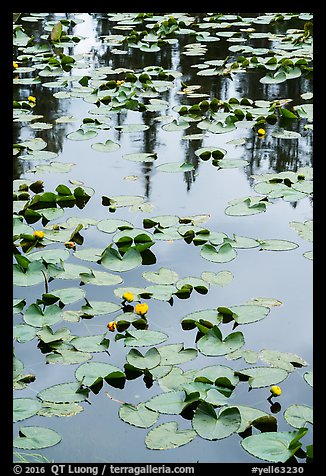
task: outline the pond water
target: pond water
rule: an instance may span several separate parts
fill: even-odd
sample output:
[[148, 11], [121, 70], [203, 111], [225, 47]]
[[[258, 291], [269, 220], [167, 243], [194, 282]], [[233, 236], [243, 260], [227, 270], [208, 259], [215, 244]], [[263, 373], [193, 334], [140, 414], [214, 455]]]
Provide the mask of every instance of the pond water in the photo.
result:
[[[174, 295], [173, 302], [147, 297], [139, 300], [148, 304], [148, 330], [166, 334], [165, 342], [139, 346], [125, 345], [125, 333], [136, 331], [131, 325], [116, 342], [115, 334], [108, 331], [107, 324], [121, 315], [121, 310], [72, 321], [66, 318], [49, 325], [53, 332], [66, 327], [73, 336], [105, 335], [111, 341], [107, 352], [90, 351], [91, 362], [109, 363], [123, 371], [127, 355], [133, 347], [141, 352], [177, 343], [199, 351], [195, 359], [174, 365], [184, 371], [219, 365], [230, 367], [233, 372], [264, 366], [291, 370], [286, 376], [250, 389], [247, 381], [239, 381], [230, 397], [229, 406], [244, 405], [261, 410], [277, 418], [277, 432], [291, 432], [305, 425], [309, 432], [301, 439], [303, 449], [312, 444], [312, 424], [302, 419], [297, 427], [283, 412], [292, 405], [312, 407], [312, 389], [303, 376], [312, 370], [312, 260], [303, 255], [312, 250], [312, 241], [289, 225], [293, 222], [308, 223], [312, 220], [312, 195], [310, 191], [312, 163], [312, 130], [310, 113], [303, 114], [299, 107], [311, 103], [312, 81], [308, 69], [311, 64], [311, 37], [296, 45], [292, 40], [301, 36], [310, 14], [290, 14], [281, 20], [274, 14], [211, 14], [201, 13], [173, 14], [181, 24], [166, 37], [167, 21], [172, 14], [149, 16], [135, 20], [136, 14], [73, 13], [21, 14], [16, 23], [26, 35], [36, 37], [27, 45], [15, 45], [17, 67], [14, 71], [14, 101], [26, 101], [14, 109], [14, 149], [14, 186], [43, 180], [44, 192], [53, 192], [60, 183], [72, 190], [78, 186], [95, 192], [83, 206], [63, 207], [64, 214], [42, 226], [41, 221], [28, 224], [36, 230], [44, 230], [43, 248], [22, 251], [21, 236], [16, 237], [17, 250], [25, 256], [38, 250], [64, 250], [66, 241], [78, 242], [61, 266], [76, 265], [121, 276], [121, 284], [103, 285], [88, 283], [81, 286], [79, 273], [72, 267], [69, 275], [51, 278], [51, 270], [47, 267], [48, 293], [64, 288], [81, 288], [88, 302], [107, 301], [120, 305], [122, 300], [113, 293], [116, 288], [143, 288], [155, 284], [144, 278], [142, 273], [167, 268], [176, 272], [180, 279], [227, 271], [231, 280], [224, 285], [206, 284], [205, 294], [193, 290], [186, 300]], [[162, 412], [153, 426], [142, 428], [123, 422], [118, 413], [122, 402], [137, 404], [172, 389], [161, 388], [158, 382], [145, 383], [142, 375], [126, 381], [123, 390], [105, 383], [98, 393], [90, 391], [87, 400], [80, 403], [84, 411], [68, 417], [34, 415], [14, 423], [14, 437], [22, 427], [45, 427], [57, 432], [62, 440], [54, 446], [30, 448], [15, 446], [14, 451], [39, 453], [53, 462], [190, 462], [252, 462], [261, 460], [240, 446], [242, 437], [235, 431], [226, 438], [210, 439], [191, 433], [190, 443], [164, 450], [150, 449], [144, 444], [147, 433], [162, 423], [177, 422], [180, 430], [192, 430], [192, 421], [178, 414]], [[219, 355], [206, 355], [200, 343], [209, 328], [198, 327], [203, 331], [196, 343], [196, 329], [183, 330], [181, 318], [196, 311], [243, 305], [254, 299], [268, 311], [266, 318], [234, 326], [236, 319], [219, 325], [223, 338], [233, 332], [242, 332], [245, 343], [234, 348], [259, 353], [264, 349], [276, 351], [272, 360], [235, 358], [223, 352]], [[120, 272], [96, 262], [78, 258], [78, 251], [95, 248], [101, 252], [111, 244], [115, 234], [102, 232], [95, 224], [106, 219], [126, 220], [135, 228], [152, 234], [154, 261]], [[14, 341], [15, 357], [24, 364], [23, 374], [34, 374], [36, 379], [14, 392], [14, 399], [33, 399], [46, 405], [37, 393], [55, 385], [76, 381], [75, 371], [84, 362], [63, 364], [46, 362], [49, 354], [56, 355], [55, 346], [40, 345], [39, 335], [29, 341]], [[253, 248], [226, 246], [238, 255], [234, 259], [216, 263], [200, 254], [217, 249], [222, 242], [186, 242], [176, 229], [185, 221], [183, 217], [197, 217], [195, 232], [201, 229], [260, 240]], [[293, 63], [307, 57], [307, 69], [291, 72], [285, 81], [260, 82], [261, 78], [275, 73], [276, 69], [254, 68], [255, 61], [240, 67], [239, 56], [265, 61], [274, 56], [281, 62], [282, 55]], [[14, 325], [29, 324], [38, 334], [43, 328], [25, 319], [26, 310], [45, 293], [44, 281], [27, 287], [14, 282], [14, 299], [25, 300], [24, 308], [14, 315]], [[190, 106], [214, 98], [230, 106], [219, 110], [210, 125], [202, 124], [203, 116], [177, 114], [181, 105]], [[260, 197], [261, 213], [227, 214], [228, 202], [247, 197]], [[121, 36], [152, 29], [154, 23], [160, 24], [162, 45], [153, 34], [143, 48], [121, 42]], [[177, 221], [163, 238], [151, 228], [144, 227], [143, 219], [177, 215]], [[237, 108], [256, 115], [232, 123], [228, 132], [215, 129], [217, 121], [222, 121], [235, 110], [230, 98], [238, 99]], [[111, 212], [101, 197], [141, 196], [140, 205], [118, 207]], [[270, 196], [266, 189], [285, 178], [294, 196]], [[239, 61], [224, 74], [196, 74], [213, 67], [207, 61], [224, 60], [227, 65]], [[64, 29], [75, 39], [50, 42], [47, 38], [61, 19]], [[69, 234], [55, 239], [48, 231], [56, 224], [63, 224], [70, 218], [75, 218]], [[222, 149], [224, 157], [221, 163], [196, 155], [196, 151], [207, 147], [213, 150]], [[153, 83], [128, 82], [126, 75], [129, 70], [138, 76], [144, 69], [153, 76]], [[256, 117], [270, 115], [272, 102], [288, 99], [276, 105], [277, 122], [255, 124]], [[270, 386], [278, 383], [283, 393], [273, 400], [282, 406], [278, 413], [271, 412]], [[291, 243], [289, 250], [262, 249], [266, 240], [285, 240]], [[74, 59], [71, 69], [47, 62], [50, 57], [60, 58], [60, 53]], [[91, 218], [91, 224], [80, 230], [83, 241], [68, 238], [80, 221]], [[24, 143], [35, 138], [41, 138], [47, 145], [36, 154]], [[171, 163], [188, 164], [188, 171], [167, 172], [159, 166]], [[61, 311], [79, 311], [86, 302], [84, 298], [65, 304]], [[109, 140], [119, 145], [112, 151], [98, 151], [91, 146]], [[68, 135], [79, 129], [96, 131], [90, 139], [84, 140]], [[134, 85], [138, 85], [138, 92], [130, 97], [147, 107], [126, 105], [126, 98]], [[150, 154], [150, 161], [125, 160], [126, 154]], [[295, 138], [274, 137], [273, 133], [284, 130], [299, 133]], [[44, 166], [52, 163], [73, 164], [64, 172]], [[279, 119], [281, 108], [296, 113], [297, 119]], [[49, 54], [27, 48], [43, 43], [49, 47]], [[21, 113], [42, 116], [32, 122], [20, 117]], [[274, 184], [256, 178], [273, 173]], [[23, 78], [40, 78], [39, 84], [19, 82]], [[157, 80], [158, 67], [171, 76]], [[121, 108], [112, 107], [112, 98], [119, 97]], [[106, 83], [113, 80], [124, 81], [111, 89]], [[55, 342], [69, 347], [68, 337]], [[128, 124], [140, 125], [139, 129], [128, 131]], [[42, 151], [55, 152], [52, 157], [42, 156]], [[35, 69], [20, 72], [18, 68], [31, 66]], [[258, 128], [264, 128], [266, 134], [258, 135]], [[251, 434], [264, 434], [254, 427]], [[110, 95], [107, 105], [100, 100]], [[71, 119], [55, 122], [63, 116]], [[216, 62], [215, 68], [227, 67]], [[249, 103], [239, 101], [249, 97]]]

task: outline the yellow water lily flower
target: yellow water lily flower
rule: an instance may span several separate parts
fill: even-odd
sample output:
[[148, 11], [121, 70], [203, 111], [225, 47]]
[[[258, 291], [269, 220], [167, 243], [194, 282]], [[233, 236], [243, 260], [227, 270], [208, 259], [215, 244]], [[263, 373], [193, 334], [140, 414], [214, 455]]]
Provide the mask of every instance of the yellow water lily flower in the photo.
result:
[[134, 294], [130, 292], [125, 292], [122, 296], [122, 298], [128, 302], [132, 302], [134, 299]]
[[116, 83], [117, 87], [118, 86], [125, 83], [125, 81], [123, 80], [117, 80]]
[[70, 248], [75, 248], [75, 244], [76, 246], [75, 242], [71, 241], [67, 242], [65, 242], [64, 245], [65, 247]]
[[13, 68], [15, 69], [19, 67], [18, 63], [14, 61], [13, 62]]
[[141, 315], [145, 315], [147, 312], [149, 308], [149, 306], [145, 303], [140, 303], [135, 306], [135, 310], [136, 314]]
[[39, 239], [43, 239], [45, 235], [43, 231], [37, 231], [39, 230], [35, 231], [34, 230], [33, 236]]
[[107, 329], [108, 327], [109, 331], [114, 332], [117, 327], [117, 325], [115, 321], [110, 321], [107, 325]]
[[281, 388], [278, 386], [275, 385], [270, 388], [270, 391], [274, 397], [280, 396], [282, 392]]
[[34, 103], [36, 103], [36, 97], [32, 96], [28, 96], [28, 101]]
[[264, 129], [260, 128], [260, 130], [259, 128], [257, 132], [258, 134], [258, 135], [262, 136], [266, 134], [266, 131]]

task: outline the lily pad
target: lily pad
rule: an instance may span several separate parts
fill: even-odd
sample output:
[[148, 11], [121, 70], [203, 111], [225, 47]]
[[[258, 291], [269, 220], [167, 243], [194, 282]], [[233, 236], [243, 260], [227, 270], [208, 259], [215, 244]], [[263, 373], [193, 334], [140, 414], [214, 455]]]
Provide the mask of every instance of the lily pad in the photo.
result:
[[19, 429], [19, 436], [13, 439], [13, 446], [17, 448], [24, 449], [32, 450], [51, 447], [57, 444], [61, 441], [61, 436], [55, 431], [51, 429], [43, 427], [37, 426], [31, 427], [24, 427]]
[[196, 432], [188, 429], [184, 430], [178, 430], [178, 422], [168, 422], [160, 425], [156, 427], [149, 431], [145, 439], [145, 443], [147, 448], [157, 450], [165, 450], [179, 447], [184, 445], [192, 441], [196, 437]]
[[204, 244], [201, 249], [201, 256], [205, 259], [217, 263], [223, 263], [231, 261], [237, 257], [237, 253], [233, 247], [229, 243], [225, 243], [220, 246], [218, 250], [213, 246], [209, 244]]
[[97, 151], [107, 153], [113, 152], [117, 151], [120, 147], [120, 145], [109, 139], [104, 143], [95, 143], [91, 145], [92, 148]]
[[58, 403], [74, 403], [78, 402], [85, 401], [88, 396], [89, 390], [80, 388], [80, 384], [75, 381], [74, 382], [70, 382], [56, 385], [49, 387], [39, 392], [36, 396], [45, 402]]
[[112, 313], [121, 309], [121, 307], [117, 304], [112, 302], [106, 301], [88, 301], [87, 304], [82, 306], [83, 316], [88, 317], [99, 315], [102, 315]]
[[13, 398], [13, 421], [16, 422], [24, 420], [34, 415], [39, 411], [42, 406], [38, 400], [31, 398]]
[[306, 433], [308, 431], [305, 427], [299, 430], [291, 432], [265, 432], [258, 434], [252, 435], [242, 440], [240, 443], [243, 449], [255, 457], [270, 462], [283, 463], [289, 460], [302, 445], [299, 441]]
[[144, 403], [139, 403], [138, 405], [134, 405], [126, 403], [123, 403], [119, 409], [119, 415], [120, 419], [134, 426], [142, 428], [148, 428], [157, 422], [160, 415], [160, 413], [147, 408]]
[[243, 335], [241, 332], [235, 332], [230, 334], [223, 339], [222, 334], [218, 327], [214, 326], [213, 328], [208, 331], [205, 335], [198, 340], [197, 345], [198, 350], [205, 355], [212, 356], [218, 356], [225, 355], [242, 347], [245, 343]]
[[213, 406], [207, 403], [203, 402], [198, 407], [195, 412], [192, 422], [192, 425], [197, 434], [203, 438], [209, 440], [217, 440], [225, 438], [238, 431], [241, 423], [241, 417], [239, 409], [235, 407], [227, 408], [220, 411], [218, 415], [216, 413]]
[[226, 270], [224, 271], [219, 271], [218, 273], [210, 272], [202, 272], [201, 277], [202, 279], [210, 284], [212, 284], [217, 285], [222, 287], [228, 284], [233, 280], [233, 275], [231, 271]]
[[313, 387], [313, 372], [311, 371], [307, 372], [305, 372], [303, 376], [304, 380], [312, 387]]
[[111, 385], [115, 387], [122, 388], [124, 384], [125, 377], [125, 373], [117, 367], [107, 363], [103, 362], [86, 362], [77, 368], [75, 375], [77, 380], [87, 386], [90, 387], [96, 384], [100, 381], [104, 380]]
[[191, 164], [190, 163], [172, 162], [168, 162], [170, 163], [165, 163], [160, 165], [156, 167], [158, 171], [165, 172], [170, 172], [174, 173], [181, 172], [186, 172], [194, 170], [195, 167]]
[[196, 358], [197, 356], [197, 350], [190, 348], [184, 349], [184, 344], [172, 344], [158, 347], [157, 349], [161, 357], [160, 364], [163, 365], [176, 365], [187, 362]]
[[131, 346], [137, 347], [157, 345], [167, 340], [168, 336], [163, 333], [158, 331], [142, 330], [128, 330], [124, 339], [125, 346]]
[[67, 137], [68, 139], [78, 141], [88, 140], [93, 138], [97, 136], [98, 132], [95, 130], [87, 130], [79, 129], [75, 131], [68, 134]]
[[144, 278], [149, 281], [158, 284], [175, 284], [178, 279], [178, 274], [174, 271], [167, 268], [165, 268], [161, 267], [157, 272], [144, 272], [143, 275]]
[[312, 407], [305, 405], [293, 404], [286, 409], [284, 413], [284, 417], [288, 424], [295, 428], [299, 429], [306, 426], [307, 422], [313, 424], [313, 411]]
[[127, 355], [126, 358], [129, 364], [136, 368], [143, 370], [147, 369], [149, 370], [159, 365], [161, 361], [161, 355], [155, 347], [146, 351], [144, 355], [136, 349], [131, 349]]
[[59, 306], [55, 304], [46, 307], [46, 309], [42, 312], [41, 307], [34, 303], [29, 306], [26, 310], [23, 317], [25, 323], [33, 327], [51, 326], [61, 321], [62, 319], [62, 312]]
[[258, 388], [265, 387], [278, 384], [279, 383], [286, 379], [289, 374], [286, 370], [280, 368], [266, 367], [253, 367], [251, 368], [243, 369], [236, 371], [236, 375], [240, 375], [247, 376], [249, 385], [252, 388]]
[[100, 352], [104, 352], [108, 350], [109, 344], [109, 340], [105, 338], [105, 334], [103, 335], [93, 335], [89, 336], [75, 337], [70, 340], [70, 344], [77, 350], [83, 352], [93, 352], [91, 353]]
[[274, 251], [285, 251], [292, 250], [298, 247], [299, 245], [293, 242], [285, 240], [269, 239], [271, 240], [267, 240], [259, 241], [261, 249], [263, 250]]
[[136, 268], [142, 264], [142, 258], [140, 253], [136, 249], [130, 248], [127, 250], [123, 256], [115, 249], [110, 247], [106, 249], [101, 258], [101, 263], [104, 267], [114, 271], [122, 272], [130, 270]]

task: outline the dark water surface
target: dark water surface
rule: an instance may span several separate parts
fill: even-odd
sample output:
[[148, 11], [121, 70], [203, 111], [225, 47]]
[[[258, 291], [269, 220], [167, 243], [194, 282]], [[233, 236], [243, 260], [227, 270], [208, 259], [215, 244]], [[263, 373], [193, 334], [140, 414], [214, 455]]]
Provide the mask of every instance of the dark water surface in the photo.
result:
[[[44, 190], [54, 190], [59, 183], [69, 184], [68, 179], [75, 179], [94, 189], [95, 193], [83, 209], [67, 208], [61, 222], [72, 216], [89, 217], [99, 220], [110, 218], [125, 219], [142, 228], [142, 218], [168, 214], [182, 216], [202, 214], [211, 215], [206, 225], [210, 230], [262, 239], [282, 239], [296, 242], [300, 247], [287, 252], [260, 252], [257, 248], [238, 251], [237, 259], [224, 264], [216, 264], [201, 258], [199, 248], [179, 240], [173, 242], [159, 241], [152, 247], [158, 263], [122, 273], [124, 287], [147, 285], [141, 273], [164, 267], [177, 271], [180, 277], [199, 276], [204, 271], [230, 270], [235, 278], [225, 287], [211, 286], [207, 296], [193, 292], [188, 300], [175, 299], [172, 308], [168, 303], [152, 299], [148, 301], [150, 329], [164, 332], [171, 337], [163, 344], [184, 343], [186, 347], [194, 347], [195, 331], [183, 331], [179, 320], [187, 314], [197, 310], [242, 304], [254, 297], [276, 298], [284, 304], [279, 307], [272, 307], [267, 319], [241, 328], [245, 337], [245, 348], [256, 351], [270, 349], [294, 353], [306, 360], [310, 366], [296, 369], [282, 384], [281, 411], [278, 415], [278, 431], [292, 430], [280, 414], [292, 403], [312, 405], [312, 390], [301, 377], [305, 371], [312, 370], [312, 261], [304, 258], [303, 253], [311, 249], [311, 243], [301, 239], [289, 225], [292, 220], [301, 222], [312, 219], [312, 203], [308, 197], [291, 203], [279, 199], [262, 214], [244, 217], [227, 216], [224, 212], [230, 200], [255, 194], [251, 174], [297, 170], [299, 166], [312, 166], [312, 131], [304, 131], [302, 124], [296, 126], [303, 136], [298, 140], [281, 140], [271, 137], [272, 126], [266, 126], [266, 137], [259, 139], [253, 130], [240, 128], [225, 134], [208, 134], [202, 141], [182, 140], [183, 135], [200, 132], [195, 125], [185, 131], [169, 132], [161, 129], [161, 122], [154, 120], [165, 114], [177, 115], [172, 109], [175, 105], [196, 102], [180, 94], [180, 78], [176, 78], [172, 88], [157, 97], [170, 102], [166, 112], [144, 113], [132, 111], [109, 114], [113, 125], [145, 122], [151, 128], [143, 132], [120, 133], [112, 127], [109, 131], [99, 130], [98, 136], [90, 141], [72, 141], [65, 138], [68, 133], [77, 129], [83, 117], [96, 117], [89, 114], [97, 107], [81, 98], [57, 99], [51, 94], [56, 90], [39, 85], [15, 87], [15, 96], [24, 97], [31, 94], [38, 98], [34, 114], [44, 114], [43, 122], [52, 122], [63, 114], [78, 117], [75, 123], [54, 125], [50, 131], [35, 132], [27, 125], [14, 124], [14, 143], [36, 136], [41, 137], [48, 143], [47, 149], [59, 153], [55, 161], [75, 163], [70, 173], [33, 174], [29, 170], [36, 164], [14, 158], [14, 178], [44, 180]], [[156, 383], [148, 390], [141, 378], [127, 382], [123, 391], [105, 385], [98, 395], [90, 394], [91, 405], [84, 403], [84, 411], [71, 418], [47, 418], [35, 416], [21, 423], [31, 426], [49, 426], [62, 436], [61, 444], [39, 451], [54, 462], [250, 462], [257, 460], [241, 449], [239, 435], [235, 434], [225, 440], [208, 441], [198, 437], [184, 447], [163, 451], [155, 451], [145, 448], [144, 440], [148, 431], [125, 424], [117, 415], [119, 404], [107, 397], [105, 391], [120, 401], [142, 402], [159, 393], [160, 389]], [[192, 65], [211, 59], [222, 59], [229, 55], [227, 38], [207, 44], [208, 51], [204, 57], [182, 55], [188, 36], [179, 36], [177, 44], [164, 47], [157, 53], [147, 53], [130, 48], [128, 54], [112, 54], [100, 36], [120, 33], [104, 14], [79, 13], [74, 15], [85, 21], [74, 26], [74, 33], [86, 38], [68, 50], [67, 54], [84, 54], [94, 65], [130, 68], [138, 71], [146, 66], [157, 65], [181, 72], [184, 83], [202, 85], [200, 92], [222, 99], [247, 97], [254, 99], [292, 98], [296, 104], [302, 102], [300, 94], [311, 90], [311, 81], [300, 77], [273, 86], [259, 83], [260, 73], [238, 73], [233, 78], [196, 76], [196, 70]], [[77, 365], [46, 365], [44, 356], [36, 346], [34, 340], [23, 344], [15, 343], [15, 355], [24, 362], [26, 372], [36, 374], [36, 380], [25, 389], [13, 392], [15, 397], [34, 397], [37, 392], [55, 384], [73, 381]], [[101, 203], [101, 196], [123, 195], [144, 195], [154, 208], [151, 212], [130, 212], [128, 208], [120, 208], [112, 215]], [[227, 158], [245, 158], [249, 163], [244, 168], [218, 169], [209, 162], [200, 161], [194, 153], [198, 148], [212, 145], [227, 150]], [[73, 323], [61, 322], [54, 328], [68, 327], [75, 336], [105, 333], [107, 323], [114, 314]], [[269, 412], [268, 387], [249, 392], [247, 385], [241, 384], [231, 402], [249, 405]], [[209, 357], [199, 354], [196, 360], [179, 366], [184, 370], [216, 364], [227, 365], [239, 370], [248, 366], [243, 359], [230, 361], [222, 357]], [[85, 247], [104, 248], [110, 244], [111, 236], [90, 227], [82, 232]], [[113, 293], [114, 287], [88, 285], [83, 287], [89, 300], [117, 301]], [[196, 166], [194, 171], [183, 173], [166, 173], [155, 170], [156, 165], [175, 161], [188, 161]], [[111, 341], [109, 362], [121, 368], [125, 362], [126, 349], [122, 340], [115, 342]], [[158, 158], [154, 165], [136, 163], [122, 159], [123, 154], [156, 151]], [[36, 300], [44, 290], [43, 286], [15, 287], [14, 296], [25, 298], [28, 305]], [[102, 142], [110, 138], [122, 146], [113, 154], [104, 154], [92, 149], [89, 143]], [[175, 420], [181, 428], [190, 428], [190, 422], [179, 416], [161, 415], [158, 423]], [[53, 280], [49, 290], [79, 285], [78, 280]], [[72, 254], [68, 261], [103, 270], [99, 264], [79, 261]], [[250, 40], [255, 46], [272, 48], [271, 42], [265, 39]], [[39, 24], [22, 22], [25, 29], [35, 34]], [[246, 137], [245, 145], [226, 144], [231, 140]], [[97, 353], [93, 360], [107, 362], [107, 353]], [[49, 14], [48, 19], [61, 19], [61, 14]], [[257, 31], [267, 31], [268, 25], [257, 26]], [[15, 315], [15, 325], [23, 321], [19, 315]], [[67, 308], [80, 309], [79, 302]], [[304, 443], [311, 444], [309, 431]], [[222, 331], [232, 329], [229, 323]], [[15, 434], [21, 425], [15, 423]]]

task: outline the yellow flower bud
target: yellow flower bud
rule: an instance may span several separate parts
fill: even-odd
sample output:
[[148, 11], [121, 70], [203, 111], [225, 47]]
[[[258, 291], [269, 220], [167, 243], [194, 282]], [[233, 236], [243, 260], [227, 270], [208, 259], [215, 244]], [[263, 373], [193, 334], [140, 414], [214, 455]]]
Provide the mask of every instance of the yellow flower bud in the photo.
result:
[[36, 103], [36, 97], [32, 96], [28, 96], [28, 101], [34, 103]]
[[266, 134], [266, 131], [264, 129], [260, 128], [259, 130], [258, 128], [257, 134], [262, 136]]
[[132, 302], [134, 300], [134, 296], [133, 293], [129, 292], [125, 292], [122, 296], [123, 299], [129, 302]]
[[136, 314], [141, 315], [145, 315], [147, 312], [149, 308], [147, 304], [145, 303], [140, 303], [135, 306], [135, 310]]
[[274, 397], [280, 396], [282, 392], [281, 388], [278, 386], [275, 385], [270, 388], [270, 391]]
[[107, 329], [108, 327], [109, 331], [114, 332], [117, 327], [117, 325], [115, 321], [110, 321], [107, 325]]
[[33, 236], [39, 239], [43, 239], [45, 235], [43, 231], [34, 231]]
[[18, 63], [14, 61], [13, 62], [13, 68], [15, 69], [19, 67]]
[[126, 82], [123, 80], [117, 80], [116, 83], [117, 87], [118, 86], [122, 84]]
[[65, 242], [64, 245], [66, 248], [75, 248], [75, 242], [69, 241], [70, 242]]

